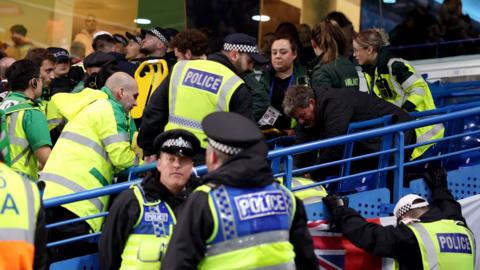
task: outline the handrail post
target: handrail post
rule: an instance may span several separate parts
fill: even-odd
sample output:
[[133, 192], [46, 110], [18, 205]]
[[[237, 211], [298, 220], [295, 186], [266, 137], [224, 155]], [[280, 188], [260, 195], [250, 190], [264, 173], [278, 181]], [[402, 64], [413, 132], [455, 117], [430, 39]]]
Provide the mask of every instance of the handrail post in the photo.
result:
[[393, 203], [397, 202], [400, 198], [402, 194], [404, 175], [404, 145], [405, 147], [404, 138], [405, 137], [403, 131], [399, 131], [397, 134], [396, 139], [397, 151], [395, 155], [395, 162], [397, 166], [395, 167], [397, 167], [394, 171], [394, 176], [393, 197], [394, 201]]
[[292, 179], [293, 163], [293, 159], [292, 155], [287, 155], [285, 159], [285, 172], [283, 184], [290, 190], [292, 190]]

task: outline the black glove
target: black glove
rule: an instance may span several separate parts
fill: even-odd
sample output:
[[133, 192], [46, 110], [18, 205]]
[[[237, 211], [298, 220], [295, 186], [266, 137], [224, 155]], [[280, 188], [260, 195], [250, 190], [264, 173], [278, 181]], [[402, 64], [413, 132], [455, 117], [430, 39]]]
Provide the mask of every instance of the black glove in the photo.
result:
[[424, 178], [427, 185], [432, 191], [438, 188], [443, 188], [447, 189], [448, 188], [447, 177], [447, 173], [445, 169], [441, 168], [436, 168], [428, 170], [424, 173]]
[[329, 211], [333, 213], [339, 207], [348, 207], [348, 202], [346, 199], [348, 198], [343, 198], [337, 195], [328, 195], [322, 199], [323, 202], [329, 210]]

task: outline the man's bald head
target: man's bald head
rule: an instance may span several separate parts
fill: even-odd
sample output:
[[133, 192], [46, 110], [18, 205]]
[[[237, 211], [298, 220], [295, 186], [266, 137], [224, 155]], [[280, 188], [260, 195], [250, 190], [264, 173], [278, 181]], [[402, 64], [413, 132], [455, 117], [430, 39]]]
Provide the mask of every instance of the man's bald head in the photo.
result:
[[128, 74], [124, 72], [116, 72], [110, 76], [106, 81], [105, 86], [110, 89], [112, 93], [115, 97], [123, 106], [126, 113], [128, 113], [133, 107], [137, 105], [136, 103], [136, 99], [138, 95], [138, 87], [136, 81]]
[[14, 58], [10, 57], [5, 57], [1, 59], [0, 60], [0, 79], [6, 79], [5, 74], [6, 70], [16, 61]]

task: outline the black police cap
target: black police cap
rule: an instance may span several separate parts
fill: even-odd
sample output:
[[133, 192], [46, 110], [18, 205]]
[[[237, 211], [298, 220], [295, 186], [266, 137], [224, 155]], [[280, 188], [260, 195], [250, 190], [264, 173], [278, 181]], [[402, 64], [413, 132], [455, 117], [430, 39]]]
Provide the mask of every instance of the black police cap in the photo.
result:
[[226, 51], [236, 51], [248, 54], [252, 59], [254, 61], [260, 64], [266, 64], [269, 60], [261, 54], [257, 46], [256, 38], [243, 33], [235, 33], [229, 35], [224, 39], [223, 50]]
[[92, 67], [100, 67], [109, 62], [115, 60], [115, 58], [111, 55], [110, 54], [99, 51], [90, 54], [85, 58], [83, 63], [85, 68]]
[[157, 153], [164, 152], [177, 155], [183, 156], [192, 157], [199, 152], [200, 147], [200, 143], [194, 134], [188, 131], [180, 129], [175, 129], [166, 131], [156, 137], [153, 144], [154, 148]]
[[54, 56], [56, 62], [66, 62], [70, 61], [70, 57], [69, 52], [65, 49], [58, 47], [50, 47], [46, 49]]
[[161, 40], [164, 44], [169, 45], [170, 40], [171, 38], [170, 33], [163, 28], [159, 27], [155, 27], [148, 30], [144, 29], [141, 29], [141, 34], [144, 39], [147, 33], [154, 36]]
[[201, 124], [203, 130], [207, 136], [210, 145], [217, 150], [226, 154], [233, 155], [238, 154], [241, 150], [249, 147], [263, 140], [263, 135], [257, 125], [249, 119], [239, 114], [231, 112], [216, 112], [211, 114], [210, 114], [204, 118]]

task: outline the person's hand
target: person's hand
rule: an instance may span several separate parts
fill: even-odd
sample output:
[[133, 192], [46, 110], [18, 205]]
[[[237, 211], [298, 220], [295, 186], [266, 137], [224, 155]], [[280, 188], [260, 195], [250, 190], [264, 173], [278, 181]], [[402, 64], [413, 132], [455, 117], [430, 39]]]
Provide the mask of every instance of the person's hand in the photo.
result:
[[447, 177], [447, 173], [445, 169], [441, 168], [434, 168], [436, 169], [431, 169], [426, 171], [424, 174], [424, 178], [426, 183], [428, 187], [432, 190], [439, 188], [448, 188]]
[[144, 159], [145, 163], [149, 163], [153, 162], [157, 160], [157, 155], [153, 154], [155, 155], [145, 156]]
[[329, 210], [329, 211], [333, 213], [338, 207], [348, 207], [348, 203], [346, 199], [341, 197], [337, 195], [329, 195], [325, 197], [322, 200], [325, 205]]

